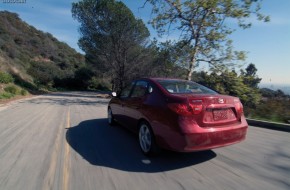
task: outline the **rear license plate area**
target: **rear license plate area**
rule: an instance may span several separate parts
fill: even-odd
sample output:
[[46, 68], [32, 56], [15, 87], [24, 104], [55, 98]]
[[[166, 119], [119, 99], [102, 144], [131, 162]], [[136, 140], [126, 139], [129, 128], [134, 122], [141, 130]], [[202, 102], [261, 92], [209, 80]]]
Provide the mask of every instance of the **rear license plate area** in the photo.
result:
[[228, 109], [216, 109], [214, 110], [213, 111], [213, 119], [216, 121], [227, 120], [228, 118]]

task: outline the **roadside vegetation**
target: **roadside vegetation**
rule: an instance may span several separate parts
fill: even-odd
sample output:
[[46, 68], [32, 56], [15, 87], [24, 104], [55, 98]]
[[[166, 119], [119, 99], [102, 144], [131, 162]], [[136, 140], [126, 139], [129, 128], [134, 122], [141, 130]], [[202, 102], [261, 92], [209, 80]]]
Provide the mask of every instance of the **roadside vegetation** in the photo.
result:
[[14, 82], [14, 78], [9, 73], [1, 72], [0, 73], [0, 100], [3, 99], [9, 99], [16, 96], [24, 96], [28, 95], [28, 91], [19, 86], [16, 85], [12, 82]]
[[[71, 90], [95, 90], [120, 92], [132, 79], [140, 77], [164, 77], [181, 78], [198, 82], [223, 94], [227, 94], [239, 97], [243, 103], [247, 117], [283, 122], [288, 122], [290, 115], [290, 98], [281, 91], [272, 91], [268, 89], [259, 89], [258, 86], [261, 80], [257, 75], [258, 68], [253, 64], [247, 64], [245, 51], [234, 49], [230, 35], [238, 28], [246, 29], [251, 27], [250, 20], [255, 17], [262, 22], [269, 22], [269, 17], [260, 13], [260, 1], [226, 1], [218, 0], [202, 1], [198, 0], [194, 1], [156, 0], [148, 0], [140, 3], [140, 7], [152, 5], [152, 18], [150, 22], [160, 36], [170, 36], [172, 31], [181, 31], [178, 40], [161, 42], [150, 38], [150, 33], [143, 20], [137, 18], [123, 2], [112, 0], [82, 0], [72, 4], [72, 17], [80, 23], [80, 34], [79, 45], [86, 55], [80, 54], [66, 44], [59, 41], [50, 34], [42, 32], [22, 21], [17, 14], [4, 11], [0, 11], [0, 99], [8, 98], [18, 95], [24, 95], [48, 91]], [[234, 29], [225, 24], [228, 19], [237, 24]], [[200, 70], [203, 65], [209, 69]]]
[[254, 108], [245, 107], [245, 111], [246, 113], [249, 118], [264, 120], [278, 122], [286, 123], [290, 124], [290, 95], [287, 95], [282, 92], [284, 91], [278, 90], [274, 91], [270, 89], [264, 88], [259, 90], [262, 96], [262, 98], [258, 105]]

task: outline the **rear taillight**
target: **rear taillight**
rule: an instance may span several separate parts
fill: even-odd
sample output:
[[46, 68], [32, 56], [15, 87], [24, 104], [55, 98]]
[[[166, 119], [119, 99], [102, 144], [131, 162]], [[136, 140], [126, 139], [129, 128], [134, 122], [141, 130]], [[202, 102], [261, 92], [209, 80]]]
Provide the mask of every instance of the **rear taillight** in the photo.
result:
[[168, 106], [171, 110], [180, 115], [188, 116], [190, 115], [197, 114], [201, 113], [202, 109], [202, 100], [193, 100], [188, 104], [182, 103], [169, 103]]
[[239, 99], [237, 98], [235, 99], [234, 100], [235, 108], [238, 113], [242, 114], [243, 112], [243, 106]]
[[190, 115], [192, 114], [191, 109], [187, 104], [171, 103], [169, 103], [168, 106], [170, 109], [179, 115]]
[[202, 107], [202, 102], [203, 104], [202, 100], [191, 100], [190, 105], [191, 109], [192, 107], [193, 114], [197, 114], [201, 113], [203, 105]]

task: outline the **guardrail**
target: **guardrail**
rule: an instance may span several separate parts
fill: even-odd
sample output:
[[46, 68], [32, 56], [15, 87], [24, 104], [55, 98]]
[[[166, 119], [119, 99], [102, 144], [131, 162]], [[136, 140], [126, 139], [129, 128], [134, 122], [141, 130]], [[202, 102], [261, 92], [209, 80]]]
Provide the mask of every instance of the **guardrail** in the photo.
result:
[[248, 119], [246, 119], [249, 125], [253, 126], [266, 128], [276, 130], [288, 132], [290, 132], [290, 124], [286, 124], [273, 122], [263, 121], [262, 120], [250, 119], [246, 118]]

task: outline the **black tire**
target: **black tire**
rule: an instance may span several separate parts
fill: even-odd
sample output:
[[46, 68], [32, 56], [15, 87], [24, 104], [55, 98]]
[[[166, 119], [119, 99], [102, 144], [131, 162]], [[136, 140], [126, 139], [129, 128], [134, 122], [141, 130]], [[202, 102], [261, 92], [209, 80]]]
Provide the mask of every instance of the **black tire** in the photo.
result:
[[150, 125], [146, 122], [141, 122], [139, 126], [138, 139], [140, 148], [144, 155], [149, 156], [156, 154], [159, 152], [159, 149], [155, 141], [155, 137]]
[[108, 122], [111, 127], [113, 125], [116, 124], [115, 119], [114, 121], [114, 116], [110, 107], [108, 109]]

